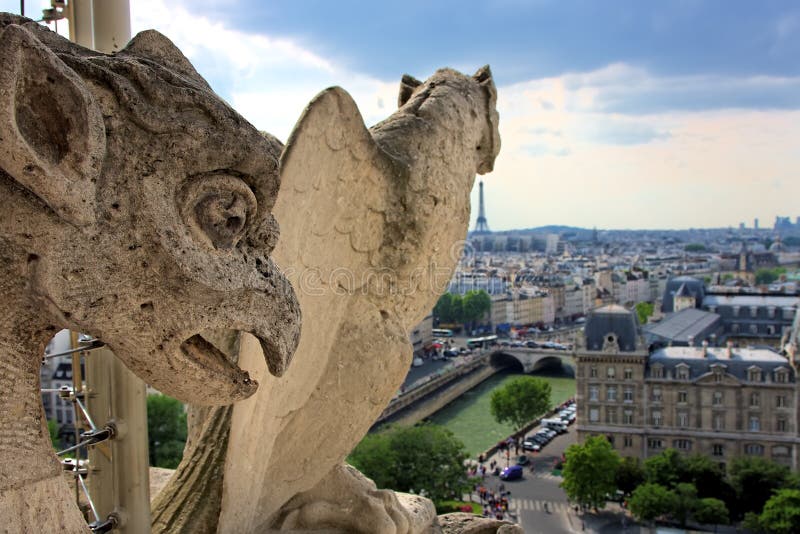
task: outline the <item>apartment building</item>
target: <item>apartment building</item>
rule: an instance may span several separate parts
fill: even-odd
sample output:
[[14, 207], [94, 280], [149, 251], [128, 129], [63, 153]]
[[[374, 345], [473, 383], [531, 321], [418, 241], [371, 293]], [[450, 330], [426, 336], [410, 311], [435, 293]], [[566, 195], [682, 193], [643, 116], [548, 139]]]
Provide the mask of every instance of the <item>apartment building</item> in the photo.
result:
[[622, 456], [649, 457], [671, 447], [686, 453], [700, 452], [724, 463], [737, 456], [749, 455], [766, 457], [796, 469], [798, 465], [798, 397], [795, 367], [787, 358], [767, 348], [753, 348], [693, 346], [659, 348], [651, 353], [644, 349], [634, 314], [619, 306], [607, 306], [590, 313], [585, 329], [585, 345], [576, 351], [577, 396], [579, 409], [577, 430], [579, 441], [591, 435], [605, 435]]

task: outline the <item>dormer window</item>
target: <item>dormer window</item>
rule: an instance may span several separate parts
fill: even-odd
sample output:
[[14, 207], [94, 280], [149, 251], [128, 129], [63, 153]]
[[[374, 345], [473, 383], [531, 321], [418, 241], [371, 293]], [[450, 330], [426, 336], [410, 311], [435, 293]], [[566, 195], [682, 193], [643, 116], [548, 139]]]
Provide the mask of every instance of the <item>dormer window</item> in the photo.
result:
[[676, 378], [679, 380], [689, 380], [689, 369], [688, 365], [684, 364], [680, 364], [676, 366]]
[[756, 306], [750, 306], [750, 311], [751, 317], [755, 318], [758, 314], [758, 307]]
[[767, 314], [769, 318], [773, 318], [775, 317], [776, 307], [774, 306], [769, 306], [767, 309]]
[[661, 365], [654, 365], [651, 369], [650, 374], [651, 378], [656, 378], [660, 379], [663, 378], [664, 372], [663, 366]]
[[711, 370], [713, 374], [715, 382], [719, 383], [722, 382], [725, 371], [725, 365], [716, 364], [711, 366]]
[[732, 313], [734, 317], [738, 317], [739, 315], [740, 310], [740, 306], [732, 306]]
[[611, 366], [607, 367], [607, 378], [610, 379], [614, 379], [615, 377], [615, 367]]
[[774, 381], [777, 383], [788, 383], [788, 372], [786, 368], [781, 367], [775, 370], [774, 375]]
[[762, 379], [762, 372], [760, 368], [756, 366], [753, 366], [748, 369], [748, 380], [752, 382], [760, 382]]

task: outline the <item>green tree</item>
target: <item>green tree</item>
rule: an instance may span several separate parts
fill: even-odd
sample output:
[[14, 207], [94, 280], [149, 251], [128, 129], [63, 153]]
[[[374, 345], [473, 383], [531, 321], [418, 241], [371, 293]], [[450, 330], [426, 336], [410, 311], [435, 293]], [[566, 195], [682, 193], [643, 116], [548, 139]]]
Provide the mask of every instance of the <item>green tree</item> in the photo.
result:
[[491, 310], [491, 299], [488, 293], [483, 290], [473, 290], [466, 293], [463, 299], [463, 318], [465, 322], [476, 322], [481, 321], [486, 314]]
[[617, 469], [615, 477], [617, 489], [628, 495], [632, 493], [634, 489], [643, 483], [645, 479], [645, 472], [640, 460], [636, 457], [623, 457]]
[[147, 396], [148, 433], [150, 465], [155, 467], [176, 468], [182, 458], [187, 432], [186, 414], [182, 403], [174, 398], [160, 394]]
[[724, 469], [716, 462], [712, 460], [707, 456], [700, 454], [694, 454], [684, 458], [682, 464], [681, 481], [692, 483], [697, 488], [697, 493], [699, 498], [712, 497], [720, 498], [728, 505], [735, 505], [735, 492], [727, 481]]
[[441, 295], [433, 309], [433, 314], [438, 318], [440, 322], [448, 323], [451, 322], [452, 312], [452, 303], [453, 295], [448, 292]]
[[755, 278], [756, 284], [769, 284], [779, 279], [781, 275], [786, 274], [786, 269], [782, 267], [778, 267], [774, 268], [761, 268], [757, 270], [755, 274]]
[[447, 322], [452, 323], [463, 323], [464, 321], [463, 296], [459, 295], [453, 295], [451, 301], [451, 305], [450, 314], [449, 318]]
[[649, 317], [653, 315], [654, 309], [653, 303], [647, 302], [640, 302], [635, 305], [636, 314], [640, 324], [645, 325], [648, 321]]
[[379, 487], [405, 492], [423, 493], [435, 502], [439, 502], [460, 496], [471, 487], [471, 482], [467, 475], [464, 465], [467, 455], [464, 445], [446, 428], [436, 425], [426, 423], [410, 427], [392, 427], [377, 437], [368, 437], [359, 444], [348, 459], [352, 465], [374, 480]]
[[783, 489], [776, 492], [766, 503], [761, 514], [757, 517], [757, 521], [753, 521], [752, 515], [747, 522], [747, 527], [772, 533], [781, 534], [788, 534], [800, 532], [800, 490], [794, 489]]
[[674, 510], [676, 498], [675, 494], [667, 488], [659, 484], [651, 483], [644, 483], [634, 490], [628, 502], [632, 514], [640, 521], [652, 521], [661, 516], [669, 513]]
[[567, 448], [565, 455], [566, 459], [562, 473], [563, 480], [561, 486], [570, 500], [579, 504], [583, 507], [603, 508], [606, 503], [606, 496], [613, 493], [616, 489], [616, 476], [617, 468], [620, 462], [620, 457], [604, 436], [588, 437], [583, 444], [574, 444]]
[[60, 441], [58, 435], [58, 425], [56, 421], [48, 419], [47, 421], [47, 425], [49, 436], [51, 440], [52, 445], [55, 450], [59, 450], [60, 446]]
[[729, 474], [730, 483], [736, 492], [738, 501], [737, 512], [742, 515], [748, 512], [760, 513], [774, 491], [784, 487], [788, 479], [789, 471], [786, 467], [760, 457], [750, 457], [746, 456], [736, 458], [730, 463]]
[[677, 484], [674, 490], [673, 508], [671, 512], [672, 516], [679, 521], [681, 526], [685, 527], [689, 517], [693, 515], [697, 501], [697, 491], [694, 485], [689, 483], [682, 482]]
[[395, 472], [397, 459], [391, 443], [391, 430], [367, 434], [352, 452], [347, 461], [372, 479], [379, 488], [393, 488], [396, 484]]
[[551, 385], [544, 379], [527, 376], [522, 376], [512, 380], [505, 385], [493, 391], [490, 400], [490, 408], [492, 416], [500, 423], [509, 422], [519, 431], [524, 425], [547, 411], [550, 407]]
[[698, 523], [705, 524], [729, 524], [729, 512], [725, 502], [716, 498], [709, 497], [700, 499], [696, 502], [693, 517]]
[[647, 482], [661, 485], [669, 489], [673, 488], [682, 478], [684, 467], [684, 459], [678, 451], [669, 447], [662, 453], [647, 459], [644, 463]]

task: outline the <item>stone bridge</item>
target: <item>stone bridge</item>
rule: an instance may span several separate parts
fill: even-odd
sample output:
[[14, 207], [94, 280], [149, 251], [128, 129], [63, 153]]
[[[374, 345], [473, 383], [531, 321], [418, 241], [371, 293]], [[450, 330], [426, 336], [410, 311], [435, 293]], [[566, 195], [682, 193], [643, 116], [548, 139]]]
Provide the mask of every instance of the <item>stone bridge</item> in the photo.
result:
[[489, 363], [496, 369], [515, 366], [520, 367], [524, 373], [529, 373], [565, 363], [572, 365], [574, 368], [574, 354], [570, 351], [540, 348], [510, 347], [506, 347], [493, 351], [489, 356]]

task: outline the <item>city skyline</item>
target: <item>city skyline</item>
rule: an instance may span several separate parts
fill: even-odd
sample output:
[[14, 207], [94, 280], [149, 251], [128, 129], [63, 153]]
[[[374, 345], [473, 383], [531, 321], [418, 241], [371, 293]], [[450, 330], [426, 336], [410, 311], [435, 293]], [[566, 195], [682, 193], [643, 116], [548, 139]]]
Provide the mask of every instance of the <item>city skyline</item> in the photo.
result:
[[[800, 194], [800, 67], [795, 60], [800, 50], [800, 5], [785, 0], [758, 4], [741, 1], [674, 1], [654, 6], [631, 1], [613, 3], [500, 0], [485, 3], [417, 2], [366, 4], [351, 1], [272, 4], [241, 0], [131, 0], [133, 32], [154, 27], [172, 39], [221, 96], [255, 125], [285, 141], [305, 105], [325, 86], [340, 85], [352, 94], [369, 126], [394, 111], [400, 76], [406, 72], [422, 79], [445, 65], [470, 73], [490, 63], [497, 87], [503, 147], [492, 174], [484, 176], [487, 217], [492, 231], [556, 224], [582, 227], [656, 229], [752, 226], [754, 217], [766, 228], [780, 215], [796, 216], [794, 199]], [[37, 17], [43, 1], [26, 1], [27, 15]], [[0, 0], [0, 9], [19, 12], [19, 1]], [[470, 229], [474, 227], [478, 205], [476, 180]]]

